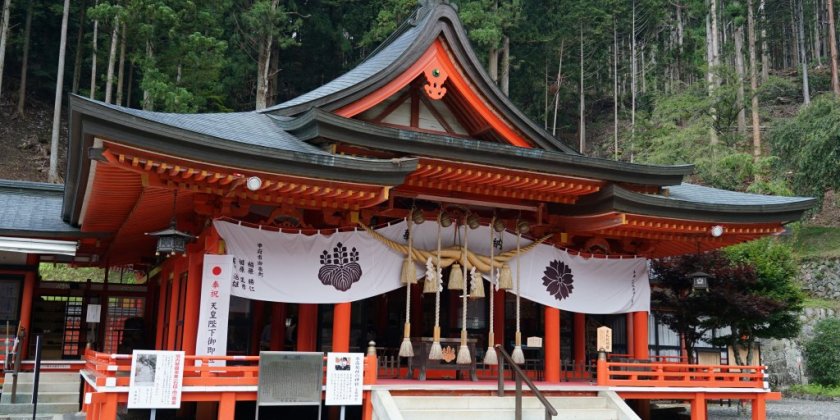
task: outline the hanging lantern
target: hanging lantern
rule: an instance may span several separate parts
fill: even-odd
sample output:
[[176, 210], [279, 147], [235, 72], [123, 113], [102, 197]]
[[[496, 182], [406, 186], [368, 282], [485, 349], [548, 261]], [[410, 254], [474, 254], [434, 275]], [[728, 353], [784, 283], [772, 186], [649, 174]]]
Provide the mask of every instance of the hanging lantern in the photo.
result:
[[704, 272], [699, 271], [689, 274], [688, 276], [692, 281], [692, 289], [695, 290], [707, 291], [709, 288], [709, 280], [711, 277], [710, 275]]
[[186, 243], [193, 240], [196, 237], [181, 231], [177, 230], [175, 218], [173, 217], [168, 228], [160, 231], [145, 233], [149, 236], [156, 236], [157, 238], [156, 255], [164, 255], [173, 256], [177, 254], [182, 254], [186, 252]]
[[176, 219], [177, 195], [178, 190], [174, 189], [173, 202], [172, 217], [168, 228], [160, 231], [145, 233], [149, 236], [154, 236], [158, 238], [156, 248], [156, 255], [160, 255], [173, 256], [177, 254], [182, 254], [186, 252], [186, 243], [196, 238], [192, 235], [178, 230]]

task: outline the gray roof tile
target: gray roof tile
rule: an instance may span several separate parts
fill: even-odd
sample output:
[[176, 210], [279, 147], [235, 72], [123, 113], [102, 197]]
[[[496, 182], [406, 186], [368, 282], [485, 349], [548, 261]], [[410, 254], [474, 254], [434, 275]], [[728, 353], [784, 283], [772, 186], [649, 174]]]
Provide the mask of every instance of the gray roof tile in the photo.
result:
[[6, 232], [10, 233], [19, 232], [24, 233], [28, 236], [35, 236], [39, 233], [77, 234], [80, 230], [62, 221], [61, 213], [64, 190], [63, 185], [18, 181], [0, 180], [0, 232]]
[[666, 198], [674, 200], [712, 204], [754, 206], [757, 205], [774, 205], [795, 203], [814, 200], [812, 198], [804, 197], [793, 197], [775, 196], [747, 193], [725, 190], [709, 187], [686, 183], [668, 187], [669, 193]]
[[116, 110], [135, 117], [222, 139], [246, 144], [290, 151], [322, 155], [327, 153], [317, 147], [301, 141], [294, 136], [284, 131], [278, 126], [278, 122], [270, 116], [253, 111], [248, 112], [188, 114], [153, 112], [111, 105], [96, 101], [100, 105]]

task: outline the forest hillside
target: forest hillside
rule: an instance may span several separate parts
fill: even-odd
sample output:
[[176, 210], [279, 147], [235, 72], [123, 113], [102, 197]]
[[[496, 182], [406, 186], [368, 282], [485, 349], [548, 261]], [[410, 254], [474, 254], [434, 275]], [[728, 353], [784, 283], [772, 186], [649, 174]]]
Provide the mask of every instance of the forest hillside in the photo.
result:
[[[624, 0], [547, 2], [530, 0], [463, 0], [456, 4], [473, 44], [490, 75], [515, 104], [546, 130], [587, 155], [640, 163], [696, 164], [693, 182], [732, 190], [820, 197], [824, 208], [813, 214], [815, 225], [838, 226], [837, 197], [830, 192], [840, 187], [840, 109], [834, 0]], [[322, 0], [300, 1], [260, 0], [0, 0], [0, 177], [61, 182], [63, 146], [52, 157], [51, 142], [65, 137], [66, 121], [53, 119], [55, 101], [76, 94], [129, 107], [168, 112], [221, 112], [260, 109], [304, 93], [349, 70], [365, 58], [417, 9], [417, 0]]]

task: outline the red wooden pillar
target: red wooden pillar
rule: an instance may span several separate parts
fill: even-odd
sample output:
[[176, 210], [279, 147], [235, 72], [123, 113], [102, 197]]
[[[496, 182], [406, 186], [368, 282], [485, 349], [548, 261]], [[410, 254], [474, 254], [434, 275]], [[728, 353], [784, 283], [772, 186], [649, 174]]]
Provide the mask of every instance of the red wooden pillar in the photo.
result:
[[633, 313], [626, 313], [626, 326], [627, 334], [626, 332], [627, 342], [627, 353], [629, 358], [635, 358], [634, 347], [635, 340], [634, 331], [634, 322]]
[[20, 325], [23, 329], [24, 327], [25, 335], [23, 342], [21, 343], [22, 357], [24, 359], [28, 358], [29, 340], [32, 334], [30, 326], [31, 322], [33, 298], [36, 285], [36, 272], [32, 271], [26, 273], [24, 277], [23, 292], [21, 297], [20, 318]]
[[494, 334], [495, 344], [499, 344], [506, 348], [507, 348], [507, 343], [505, 340], [505, 308], [506, 290], [497, 290], [493, 295], [493, 299], [495, 299], [494, 306], [494, 312], [492, 315], [494, 318]]
[[559, 383], [560, 381], [560, 322], [560, 310], [552, 307], [545, 307], [544, 313], [545, 321], [545, 380], [550, 383]]
[[332, 351], [337, 352], [348, 352], [350, 347], [351, 310], [351, 303], [348, 302], [344, 303], [339, 303], [334, 305], [333, 322]]
[[261, 348], [261, 342], [264, 323], [265, 302], [263, 301], [253, 300], [255, 301], [251, 301], [252, 331], [251, 338], [251, 354], [258, 355]]
[[164, 333], [165, 327], [164, 322], [166, 305], [165, 303], [167, 298], [166, 293], [167, 289], [167, 285], [170, 281], [170, 271], [168, 266], [164, 264], [159, 276], [158, 311], [157, 315], [155, 349], [164, 349], [165, 341]]
[[[707, 418], [705, 393], [701, 392], [697, 392], [694, 397], [691, 401], [691, 420], [706, 420]], [[764, 415], [759, 419], [764, 420]], [[753, 419], [757, 419], [754, 416]]]
[[286, 329], [287, 308], [286, 303], [272, 303], [271, 327], [270, 350], [275, 351], [284, 350], [285, 343]]
[[183, 349], [187, 355], [195, 355], [198, 326], [198, 320], [200, 313], [201, 289], [204, 254], [204, 250], [199, 248], [194, 250], [188, 254], [188, 260], [187, 264], [188, 270], [184, 301], [185, 306], [183, 324]]
[[649, 359], [648, 332], [648, 313], [645, 311], [633, 312], [633, 337], [634, 335], [633, 346], [634, 349], [633, 354], [636, 359]]
[[317, 326], [318, 304], [298, 304], [298, 311], [297, 336], [297, 351], [315, 351], [317, 340]]
[[173, 262], [173, 268], [172, 285], [170, 298], [168, 334], [166, 349], [169, 350], [179, 350], [175, 348], [178, 319], [179, 302], [181, 297], [180, 294], [180, 280], [181, 274], [184, 270], [184, 265], [185, 259], [180, 257], [171, 257], [174, 258], [178, 258], [178, 260]]
[[751, 401], [752, 409], [752, 420], [766, 420], [766, 403], [765, 396], [761, 394], [757, 394], [755, 399]]
[[585, 313], [574, 313], [573, 316], [574, 350], [574, 354], [573, 358], [578, 369], [581, 371], [586, 362], [586, 354], [585, 350], [586, 344], [586, 340]]

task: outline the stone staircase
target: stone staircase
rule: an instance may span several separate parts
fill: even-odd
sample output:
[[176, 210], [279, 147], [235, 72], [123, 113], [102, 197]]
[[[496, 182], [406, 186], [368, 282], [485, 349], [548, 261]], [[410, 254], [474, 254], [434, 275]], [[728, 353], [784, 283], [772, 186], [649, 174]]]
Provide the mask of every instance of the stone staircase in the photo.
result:
[[[41, 372], [40, 377], [38, 395], [37, 420], [52, 420], [56, 415], [61, 416], [79, 412], [80, 377], [79, 373], [49, 372]], [[31, 404], [33, 388], [33, 373], [27, 372], [21, 372], [18, 376], [17, 391], [15, 401], [11, 401], [12, 374], [7, 373], [0, 398], [0, 420], [32, 419], [33, 405]]]
[[[468, 420], [472, 419], [491, 420], [510, 420], [515, 418], [515, 397], [509, 394], [505, 397], [491, 396], [392, 396], [385, 390], [374, 390], [373, 400], [375, 420], [410, 420], [449, 419]], [[640, 418], [614, 393], [609, 391], [590, 396], [561, 396], [547, 397], [559, 414], [554, 419], [573, 420], [636, 420]], [[537, 398], [532, 396], [524, 396], [523, 405], [522, 420], [545, 420], [544, 408]]]

